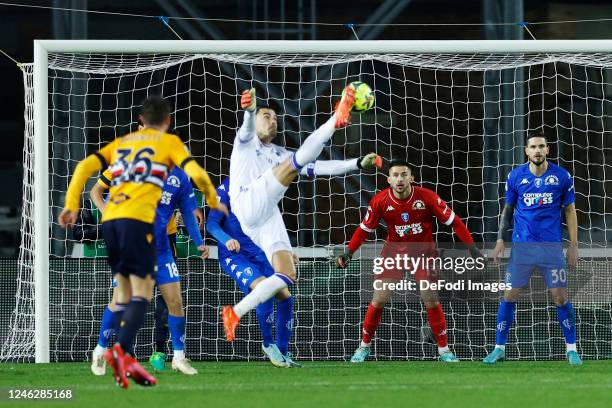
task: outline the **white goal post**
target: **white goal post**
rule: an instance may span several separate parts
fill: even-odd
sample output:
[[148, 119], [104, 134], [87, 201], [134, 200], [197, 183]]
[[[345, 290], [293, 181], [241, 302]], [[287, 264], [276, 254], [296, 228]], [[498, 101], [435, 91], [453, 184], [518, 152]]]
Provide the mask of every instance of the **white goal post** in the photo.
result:
[[612, 40], [494, 41], [148, 41], [124, 40], [35, 40], [34, 47], [33, 80], [34, 98], [33, 116], [34, 120], [34, 210], [33, 214], [34, 232], [33, 242], [34, 250], [33, 260], [35, 303], [35, 362], [40, 363], [50, 362], [49, 309], [49, 268], [50, 244], [49, 227], [50, 223], [49, 188], [49, 94], [48, 90], [49, 76], [48, 64], [50, 53], [84, 54], [181, 54], [275, 54], [281, 52], [291, 54], [311, 54], [354, 55], [359, 59], [369, 55], [392, 54], [465, 54], [473, 55], [490, 53], [501, 54], [538, 54], [571, 53], [612, 55]]

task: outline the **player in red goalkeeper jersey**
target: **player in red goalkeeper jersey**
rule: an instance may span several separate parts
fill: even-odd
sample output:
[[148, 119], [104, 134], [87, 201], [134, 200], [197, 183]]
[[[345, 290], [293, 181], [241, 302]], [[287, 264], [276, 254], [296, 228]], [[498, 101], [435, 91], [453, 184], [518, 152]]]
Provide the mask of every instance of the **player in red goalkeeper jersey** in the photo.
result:
[[[376, 194], [371, 200], [363, 221], [355, 231], [345, 253], [336, 258], [337, 267], [345, 269], [352, 257], [370, 233], [375, 231], [381, 219], [385, 221], [389, 233], [381, 254], [381, 258], [394, 258], [398, 254], [406, 254], [418, 257], [422, 255], [436, 257], [436, 249], [432, 231], [434, 218], [443, 224], [452, 226], [459, 239], [467, 245], [473, 257], [482, 256], [474, 246], [474, 242], [470, 232], [462, 221], [444, 201], [433, 191], [412, 184], [413, 178], [409, 165], [404, 161], [395, 161], [390, 164], [388, 180], [390, 187]], [[368, 307], [364, 320], [361, 344], [352, 357], [351, 362], [363, 362], [371, 353], [371, 341], [380, 323], [384, 306], [390, 298], [393, 291], [385, 289], [386, 285], [376, 285], [371, 303]], [[426, 307], [430, 326], [437, 343], [440, 360], [446, 362], [457, 362], [458, 360], [447, 345], [447, 330], [444, 312], [438, 298], [437, 291], [429, 289], [420, 290], [420, 295]], [[406, 271], [388, 267], [375, 279], [384, 283], [395, 283], [403, 279]], [[422, 280], [437, 281], [436, 271], [421, 268], [411, 272], [417, 282]]]

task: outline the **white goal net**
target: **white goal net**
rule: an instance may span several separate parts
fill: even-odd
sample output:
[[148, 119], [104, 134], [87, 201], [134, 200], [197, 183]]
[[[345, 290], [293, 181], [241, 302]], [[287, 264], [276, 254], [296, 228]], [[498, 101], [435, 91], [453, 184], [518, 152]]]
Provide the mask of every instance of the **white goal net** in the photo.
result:
[[[577, 310], [578, 350], [585, 358], [606, 358], [612, 353], [612, 268], [606, 246], [612, 239], [612, 53], [523, 54], [517, 53], [458, 54], [138, 54], [50, 53], [48, 66], [49, 174], [33, 174], [33, 88], [31, 64], [22, 66], [25, 88], [25, 130], [22, 241], [13, 292], [4, 295], [16, 301], [8, 329], [2, 328], [0, 360], [31, 361], [34, 355], [34, 295], [33, 184], [36, 177], [49, 177], [49, 196], [49, 344], [51, 361], [87, 360], [96, 344], [102, 311], [110, 298], [110, 271], [103, 257], [89, 257], [80, 242], [56, 223], [76, 163], [108, 142], [136, 128], [140, 105], [148, 95], [163, 95], [173, 105], [173, 127], [218, 185], [228, 173], [233, 137], [242, 120], [238, 96], [243, 89], [256, 87], [258, 102], [276, 109], [279, 120], [278, 143], [296, 149], [308, 134], [327, 119], [345, 84], [359, 79], [375, 89], [376, 108], [355, 117], [348, 129], [337, 132], [322, 154], [327, 159], [353, 158], [375, 151], [388, 161], [407, 158], [415, 170], [417, 183], [437, 192], [463, 218], [478, 243], [495, 242], [506, 174], [523, 161], [525, 135], [543, 131], [551, 146], [550, 160], [569, 170], [575, 178], [580, 244], [585, 246], [577, 270], [569, 275], [570, 296]], [[363, 316], [372, 295], [371, 259], [356, 257], [349, 270], [339, 271], [328, 258], [349, 240], [373, 194], [387, 186], [384, 172], [300, 180], [292, 185], [281, 205], [292, 244], [302, 250], [297, 283], [292, 289], [296, 298], [295, 331], [290, 347], [298, 359], [348, 359], [359, 344]], [[191, 359], [262, 359], [258, 325], [254, 313], [244, 319], [234, 344], [226, 343], [218, 316], [220, 305], [234, 303], [243, 296], [214, 260], [179, 259], [187, 321], [186, 352]], [[481, 359], [495, 342], [495, 320], [500, 293], [455, 291], [440, 293], [447, 319], [450, 347], [463, 359]], [[519, 302], [507, 352], [512, 359], [554, 359], [564, 357], [565, 347], [552, 302], [537, 276]], [[387, 306], [374, 343], [373, 359], [431, 359], [436, 356], [424, 309], [416, 293], [397, 292]], [[152, 310], [137, 340], [136, 353], [143, 358], [154, 350]], [[504, 279], [505, 265], [489, 264], [481, 278], [497, 282]], [[454, 242], [452, 230], [441, 224], [434, 235], [439, 242]], [[386, 235], [383, 227], [370, 237], [380, 244]], [[82, 196], [86, 201], [93, 177]]]

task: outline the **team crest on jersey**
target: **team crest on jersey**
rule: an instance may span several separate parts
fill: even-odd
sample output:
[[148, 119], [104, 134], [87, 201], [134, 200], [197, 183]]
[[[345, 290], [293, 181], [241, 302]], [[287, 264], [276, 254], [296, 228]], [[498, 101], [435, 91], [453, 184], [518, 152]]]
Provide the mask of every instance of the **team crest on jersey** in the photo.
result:
[[423, 201], [421, 200], [415, 200], [412, 206], [413, 209], [417, 210], [421, 210], [425, 209], [425, 205]]
[[252, 268], [251, 267], [247, 267], [244, 269], [244, 273], [248, 276], [252, 276], [253, 274]]
[[180, 182], [179, 178], [173, 175], [167, 178], [167, 184], [174, 187], [180, 187]]
[[131, 197], [126, 194], [122, 193], [121, 193], [111, 198], [111, 201], [115, 204], [119, 204], [129, 199]]
[[544, 183], [546, 184], [544, 185], [559, 185], [559, 181], [557, 176], [555, 175], [550, 175], [548, 176], [547, 176]]
[[409, 218], [409, 213], [405, 212], [401, 213], [401, 218], [403, 222], [408, 222]]
[[542, 179], [540, 178], [536, 178], [534, 181], [535, 186], [538, 188], [540, 188], [542, 184]]

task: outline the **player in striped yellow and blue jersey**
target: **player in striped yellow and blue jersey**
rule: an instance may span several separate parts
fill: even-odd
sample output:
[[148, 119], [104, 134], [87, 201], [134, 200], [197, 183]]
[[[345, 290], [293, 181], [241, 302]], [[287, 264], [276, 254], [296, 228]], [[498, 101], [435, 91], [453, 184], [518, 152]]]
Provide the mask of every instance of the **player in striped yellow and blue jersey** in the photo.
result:
[[119, 302], [129, 303], [122, 317], [117, 342], [105, 357], [113, 370], [115, 379], [121, 387], [128, 388], [128, 376], [141, 385], [153, 385], [158, 381], [144, 370], [133, 357], [132, 345], [138, 330], [143, 324], [147, 306], [151, 299], [154, 280], [156, 258], [155, 254], [153, 225], [157, 204], [161, 198], [163, 184], [169, 169], [179, 165], [205, 195], [210, 207], [226, 211], [225, 207], [217, 201], [216, 191], [205, 170], [198, 165], [177, 136], [166, 133], [171, 122], [169, 105], [162, 97], [150, 97], [143, 103], [140, 120], [145, 128], [116, 139], [78, 164], [67, 191], [65, 206], [59, 217], [59, 224], [64, 227], [75, 223], [80, 203], [80, 194], [87, 180], [94, 172], [110, 167], [112, 175], [109, 201], [102, 217], [102, 229], [108, 252], [108, 260], [113, 274], [118, 279]]

